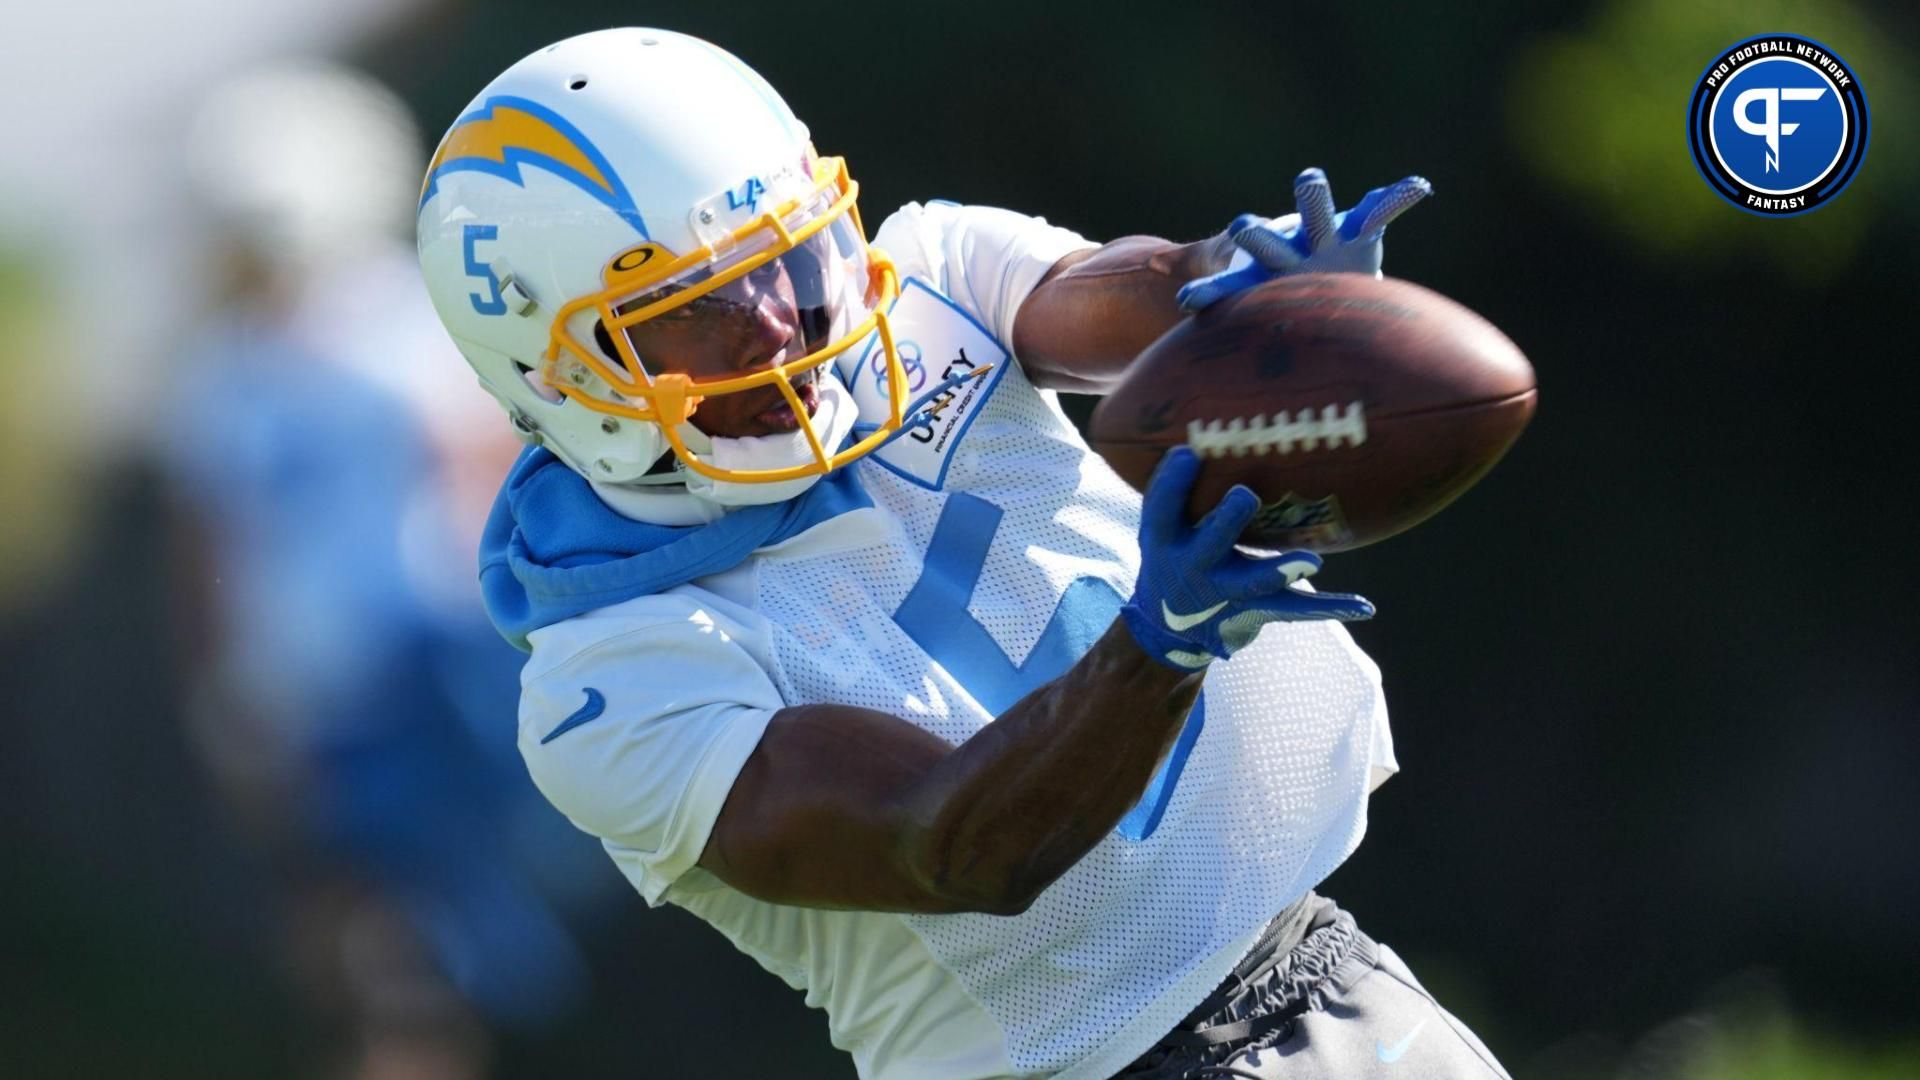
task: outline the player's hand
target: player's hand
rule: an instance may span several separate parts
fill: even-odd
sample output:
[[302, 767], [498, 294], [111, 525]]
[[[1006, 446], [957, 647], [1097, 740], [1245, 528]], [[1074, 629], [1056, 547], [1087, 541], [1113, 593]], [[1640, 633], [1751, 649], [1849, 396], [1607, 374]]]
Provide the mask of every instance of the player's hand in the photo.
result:
[[1350, 210], [1336, 214], [1329, 184], [1322, 169], [1308, 168], [1295, 179], [1296, 213], [1269, 220], [1250, 214], [1240, 216], [1229, 226], [1228, 235], [1235, 249], [1226, 270], [1186, 283], [1176, 296], [1182, 310], [1199, 311], [1232, 294], [1286, 274], [1316, 272], [1357, 272], [1380, 276], [1383, 257], [1383, 233], [1388, 224], [1433, 191], [1426, 179], [1414, 175], [1368, 193]]
[[1259, 508], [1258, 496], [1245, 486], [1236, 486], [1196, 526], [1185, 523], [1185, 508], [1201, 462], [1189, 447], [1170, 449], [1149, 481], [1143, 506], [1140, 533], [1141, 565], [1135, 592], [1120, 614], [1137, 642], [1155, 658], [1180, 670], [1196, 670], [1245, 646], [1269, 622], [1335, 619], [1349, 621], [1368, 619], [1375, 613], [1371, 603], [1357, 595], [1313, 592], [1297, 584], [1320, 568], [1320, 558], [1303, 550], [1256, 558], [1236, 550], [1235, 542]]

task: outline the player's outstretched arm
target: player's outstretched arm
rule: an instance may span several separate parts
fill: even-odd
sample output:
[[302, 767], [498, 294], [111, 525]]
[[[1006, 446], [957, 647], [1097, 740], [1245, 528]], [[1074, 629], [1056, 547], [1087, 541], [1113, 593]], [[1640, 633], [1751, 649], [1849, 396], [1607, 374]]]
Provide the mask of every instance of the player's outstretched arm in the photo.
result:
[[1141, 529], [1142, 568], [1134, 595], [1105, 635], [1066, 673], [1031, 693], [957, 748], [890, 714], [842, 706], [793, 707], [778, 711], [735, 781], [701, 858], [702, 867], [743, 892], [772, 902], [865, 910], [1018, 913], [1097, 844], [1136, 803], [1185, 721], [1208, 663], [1245, 645], [1269, 621], [1368, 618], [1373, 610], [1363, 598], [1294, 588], [1319, 560], [1301, 552], [1262, 558], [1240, 553], [1233, 545], [1259, 504], [1251, 492], [1239, 487], [1199, 524], [1188, 526], [1183, 510], [1200, 463], [1184, 448], [1170, 453], [1148, 488]]
[[1134, 357], [1184, 316], [1176, 296], [1187, 282], [1216, 275], [1228, 266], [1235, 249], [1227, 232], [1185, 245], [1150, 236], [1126, 236], [1096, 248], [1073, 252], [1056, 263], [1019, 308], [1013, 327], [1013, 350], [1029, 378], [1040, 388], [1086, 393], [1105, 393], [1121, 376]]
[[1352, 209], [1336, 214], [1328, 178], [1319, 168], [1308, 168], [1294, 180], [1298, 213], [1272, 219], [1242, 214], [1223, 233], [1186, 245], [1146, 236], [1128, 237], [1066, 256], [1053, 266], [1019, 309], [1013, 326], [1014, 351], [1031, 380], [1043, 388], [1103, 394], [1119, 380], [1134, 357], [1185, 315], [1280, 275], [1315, 272], [1360, 272], [1379, 276], [1383, 255], [1383, 233], [1390, 222], [1432, 192], [1427, 180], [1413, 176], [1367, 193]]

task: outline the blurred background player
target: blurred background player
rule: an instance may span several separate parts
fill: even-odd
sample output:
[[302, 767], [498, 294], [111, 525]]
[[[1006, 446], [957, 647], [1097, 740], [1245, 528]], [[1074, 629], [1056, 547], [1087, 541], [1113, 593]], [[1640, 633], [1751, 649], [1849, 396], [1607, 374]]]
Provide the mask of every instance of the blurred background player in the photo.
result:
[[265, 68], [214, 87], [193, 119], [186, 145], [195, 206], [215, 249], [210, 309], [177, 363], [183, 378], [163, 410], [171, 482], [188, 537], [176, 546], [190, 561], [179, 579], [195, 663], [193, 738], [245, 834], [257, 844], [280, 899], [283, 956], [321, 1027], [314, 1035], [346, 1075], [460, 1078], [485, 1074], [488, 1029], [538, 1029], [578, 1006], [587, 988], [587, 969], [553, 907], [605, 881], [590, 849], [536, 799], [506, 738], [520, 659], [480, 617], [470, 561], [493, 485], [519, 447], [476, 387], [436, 377], [434, 361], [448, 351], [402, 241], [420, 141], [405, 107], [371, 79], [339, 67], [310, 63]]

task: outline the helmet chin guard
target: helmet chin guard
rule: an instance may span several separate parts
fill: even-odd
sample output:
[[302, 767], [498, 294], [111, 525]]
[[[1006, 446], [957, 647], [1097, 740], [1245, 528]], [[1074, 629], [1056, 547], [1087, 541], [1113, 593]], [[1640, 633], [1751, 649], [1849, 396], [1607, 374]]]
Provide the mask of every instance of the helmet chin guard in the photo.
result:
[[758, 505], [796, 497], [821, 479], [825, 470], [810, 470], [792, 478], [777, 480], [731, 480], [727, 476], [754, 476], [776, 471], [789, 471], [789, 462], [811, 459], [814, 440], [830, 448], [840, 445], [853, 432], [859, 410], [853, 396], [830, 369], [819, 381], [820, 404], [807, 426], [798, 431], [741, 438], [708, 436], [689, 425], [683, 429], [687, 443], [702, 461], [714, 463], [718, 477], [686, 468], [681, 458], [679, 471], [688, 494], [724, 506]]

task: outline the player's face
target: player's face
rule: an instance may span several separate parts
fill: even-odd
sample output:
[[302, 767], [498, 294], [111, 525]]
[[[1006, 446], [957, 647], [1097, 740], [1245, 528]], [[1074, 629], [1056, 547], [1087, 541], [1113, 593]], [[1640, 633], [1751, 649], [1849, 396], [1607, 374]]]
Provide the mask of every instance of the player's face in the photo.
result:
[[[655, 373], [678, 372], [694, 380], [728, 378], [751, 373], [807, 355], [809, 345], [793, 283], [783, 262], [776, 259], [698, 299], [632, 327], [628, 333], [638, 355]], [[797, 431], [801, 422], [777, 386], [772, 385], [705, 398], [690, 421], [708, 435], [726, 437], [749, 437]], [[809, 416], [818, 408], [817, 367], [794, 378], [793, 383]]]

